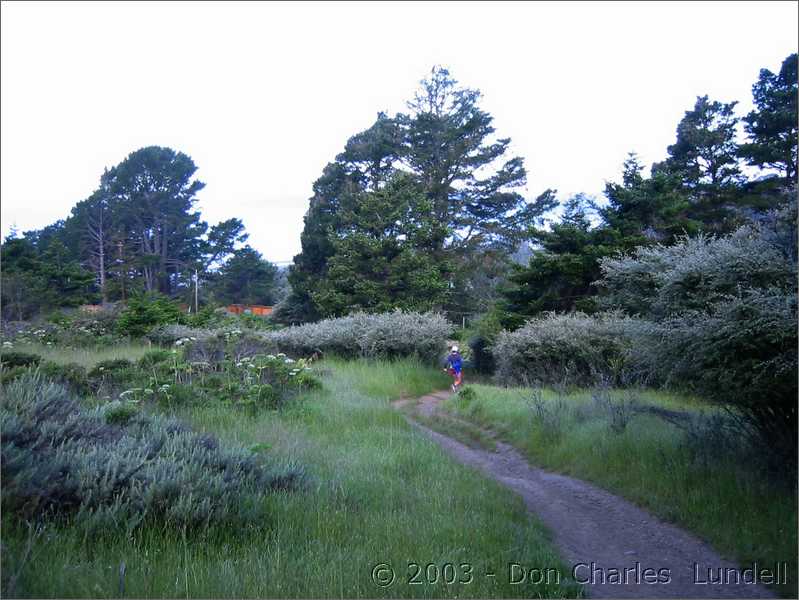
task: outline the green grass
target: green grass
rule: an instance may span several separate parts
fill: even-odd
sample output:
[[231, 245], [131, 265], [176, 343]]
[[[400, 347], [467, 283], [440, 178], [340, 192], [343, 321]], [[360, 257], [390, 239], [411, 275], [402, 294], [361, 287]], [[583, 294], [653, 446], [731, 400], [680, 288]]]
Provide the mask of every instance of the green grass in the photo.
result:
[[[701, 461], [684, 443], [684, 432], [654, 415], [635, 415], [621, 434], [610, 429], [608, 414], [592, 404], [590, 391], [574, 392], [562, 398], [563, 405], [558, 409], [558, 395], [545, 389], [543, 399], [553, 417], [545, 424], [525, 400], [530, 391], [473, 385], [477, 398], [467, 403], [454, 398], [445, 404], [448, 410], [481, 426], [494, 430], [503, 439], [520, 449], [536, 464], [548, 469], [591, 481], [645, 507], [657, 515], [680, 525], [706, 539], [721, 554], [742, 564], [789, 562], [789, 584], [778, 591], [782, 594], [795, 597], [797, 560], [797, 491], [770, 481], [749, 467], [715, 455]], [[712, 410], [697, 400], [659, 392], [636, 392], [642, 402], [663, 408], [682, 411]]]
[[[140, 597], [575, 597], [580, 587], [566, 579], [568, 572], [553, 550], [546, 532], [527, 512], [521, 500], [508, 490], [449, 459], [438, 446], [411, 428], [388, 401], [441, 388], [445, 375], [414, 362], [325, 361], [317, 366], [327, 389], [300, 397], [281, 413], [265, 412], [254, 415], [217, 404], [185, 409], [179, 416], [229, 442], [259, 447], [280, 461], [304, 464], [309, 481], [304, 490], [277, 494], [269, 499], [271, 519], [260, 527], [236, 531], [217, 527], [200, 536], [184, 536], [150, 527], [132, 534], [85, 541], [70, 528], [49, 526], [33, 542], [26, 562], [27, 527], [3, 517], [3, 583], [16, 576], [16, 594], [37, 597], [106, 597], [119, 595], [119, 568], [125, 562], [124, 596]], [[511, 585], [506, 575], [509, 562], [561, 569], [561, 586]], [[431, 565], [430, 578], [447, 563], [456, 566], [447, 572], [472, 583], [408, 583], [416, 568], [410, 564]], [[397, 576], [392, 586], [378, 587], [371, 578], [372, 569], [381, 562], [392, 566]]]
[[76, 363], [86, 368], [90, 369], [99, 362], [106, 360], [121, 359], [127, 359], [135, 362], [153, 347], [144, 344], [126, 343], [98, 349], [82, 348], [67, 348], [30, 343], [17, 343], [14, 347], [14, 351], [28, 352], [36, 354], [47, 360], [60, 364]]

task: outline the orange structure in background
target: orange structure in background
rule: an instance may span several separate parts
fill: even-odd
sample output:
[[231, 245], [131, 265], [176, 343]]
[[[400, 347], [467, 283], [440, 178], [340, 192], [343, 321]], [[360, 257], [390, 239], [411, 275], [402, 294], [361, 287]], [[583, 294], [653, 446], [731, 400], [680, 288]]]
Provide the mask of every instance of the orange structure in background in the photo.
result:
[[226, 307], [226, 311], [230, 314], [250, 314], [260, 316], [267, 316], [273, 312], [273, 306], [257, 305], [231, 304]]

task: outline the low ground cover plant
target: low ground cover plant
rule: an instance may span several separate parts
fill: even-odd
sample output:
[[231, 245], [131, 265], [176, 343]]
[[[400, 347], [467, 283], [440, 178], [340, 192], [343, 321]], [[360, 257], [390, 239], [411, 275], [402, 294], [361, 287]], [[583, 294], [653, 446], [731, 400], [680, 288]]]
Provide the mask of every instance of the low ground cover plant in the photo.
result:
[[28, 520], [66, 519], [70, 523], [93, 532], [120, 528], [129, 532], [148, 520], [172, 527], [187, 528], [207, 527], [211, 523], [255, 524], [264, 518], [264, 497], [273, 491], [293, 487], [300, 480], [301, 470], [267, 464], [263, 455], [232, 446], [223, 446], [214, 436], [195, 433], [181, 422], [141, 412], [133, 403], [114, 402], [86, 409], [66, 387], [50, 381], [38, 373], [29, 372], [4, 387], [0, 413], [3, 435], [2, 443], [3, 511]]

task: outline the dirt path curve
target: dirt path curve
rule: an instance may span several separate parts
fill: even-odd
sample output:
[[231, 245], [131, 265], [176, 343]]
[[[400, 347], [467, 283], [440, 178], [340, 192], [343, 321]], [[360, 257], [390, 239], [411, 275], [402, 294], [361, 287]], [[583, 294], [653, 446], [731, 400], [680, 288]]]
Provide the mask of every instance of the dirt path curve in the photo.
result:
[[[410, 423], [431, 438], [459, 463], [474, 467], [521, 495], [527, 506], [549, 529], [564, 561], [571, 570], [577, 566], [576, 575], [582, 584], [593, 577], [585, 586], [586, 593], [593, 597], [730, 598], [775, 597], [765, 586], [731, 582], [727, 584], [696, 583], [695, 580], [708, 581], [708, 569], [712, 569], [712, 578], [717, 581], [719, 569], [734, 569], [739, 566], [723, 559], [704, 542], [621, 498], [581, 480], [548, 472], [530, 465], [522, 455], [510, 446], [498, 441], [494, 452], [468, 446], [452, 438], [432, 430], [412, 418], [416, 415], [428, 417], [443, 416], [437, 405], [450, 396], [450, 392], [439, 392], [414, 400], [400, 400], [394, 406], [403, 409]], [[643, 569], [668, 569], [668, 583], [645, 583]], [[613, 568], [622, 575], [627, 568], [627, 583], [618, 583], [619, 577], [612, 579]]]

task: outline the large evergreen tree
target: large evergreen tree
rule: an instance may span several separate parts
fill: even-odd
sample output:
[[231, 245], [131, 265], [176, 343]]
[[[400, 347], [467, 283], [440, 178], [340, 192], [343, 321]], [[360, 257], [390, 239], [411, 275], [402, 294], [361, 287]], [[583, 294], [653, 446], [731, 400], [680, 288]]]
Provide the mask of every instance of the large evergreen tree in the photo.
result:
[[595, 291], [593, 284], [600, 276], [599, 259], [614, 253], [620, 245], [618, 231], [604, 227], [592, 227], [589, 211], [592, 201], [580, 193], [566, 201], [560, 222], [552, 224], [550, 230], [542, 229], [534, 231], [533, 238], [539, 247], [532, 255], [527, 266], [515, 265], [506, 285], [502, 289], [502, 299], [499, 303], [502, 325], [511, 329], [521, 326], [525, 320], [547, 311], [567, 312], [572, 310], [593, 311]]
[[226, 304], [234, 303], [272, 305], [275, 301], [277, 267], [263, 258], [259, 252], [248, 245], [232, 252], [232, 254], [214, 275], [211, 281], [211, 287], [214, 298], [221, 303]]
[[432, 203], [435, 217], [449, 228], [447, 240], [442, 240], [442, 247], [457, 248], [468, 245], [473, 247], [499, 245], [514, 249], [544, 210], [552, 207], [529, 202], [517, 191], [526, 184], [526, 173], [522, 157], [507, 157], [510, 138], [494, 138], [493, 116], [479, 108], [480, 91], [459, 87], [446, 68], [435, 67], [428, 78], [421, 82], [421, 88], [409, 104], [410, 114], [399, 114], [397, 120], [403, 131], [403, 162], [419, 179]]
[[740, 154], [749, 164], [765, 169], [776, 169], [786, 180], [795, 182], [797, 175], [797, 98], [797, 54], [793, 53], [784, 60], [779, 72], [775, 74], [767, 69], [761, 69], [757, 82], [752, 87], [755, 109], [744, 117], [744, 127], [750, 142], [741, 145]]
[[[459, 297], [459, 307], [472, 305], [466, 298], [474, 288], [466, 279], [484, 266], [496, 273], [503, 271], [509, 253], [519, 245], [530, 228], [542, 214], [556, 205], [553, 192], [546, 192], [530, 203], [517, 190], [525, 184], [526, 174], [520, 157], [506, 157], [510, 139], [495, 139], [491, 116], [478, 107], [479, 91], [459, 87], [446, 69], [436, 67], [409, 105], [410, 112], [391, 119], [381, 113], [373, 126], [351, 138], [333, 163], [329, 164], [315, 184], [301, 239], [302, 251], [295, 259], [290, 274], [292, 294], [281, 310], [283, 321], [313, 320], [330, 311], [335, 302], [321, 309], [322, 297], [318, 291], [331, 278], [330, 265], [337, 253], [345, 248], [340, 239], [348, 224], [342, 212], [342, 198], [377, 201], [369, 194], [383, 189], [398, 171], [405, 172], [430, 202], [430, 214], [442, 228], [432, 247], [425, 248], [435, 263], [452, 265], [454, 270], [448, 283], [459, 288], [450, 298]], [[397, 296], [397, 305], [406, 303]]]
[[150, 146], [132, 153], [122, 163], [106, 172], [103, 183], [120, 209], [122, 218], [129, 226], [129, 234], [137, 251], [138, 260], [146, 291], [158, 291], [169, 295], [173, 289], [173, 278], [182, 265], [196, 261], [199, 253], [198, 240], [205, 232], [207, 226], [194, 209], [197, 194], [205, 184], [193, 178], [197, 168], [189, 156], [168, 148]]
[[344, 196], [340, 216], [346, 225], [331, 240], [334, 252], [328, 262], [327, 276], [318, 282], [311, 293], [315, 305], [322, 316], [340, 316], [355, 310], [386, 311], [395, 308], [426, 310], [442, 306], [446, 299], [449, 283], [449, 266], [445, 259], [436, 256], [435, 252], [447, 230], [434, 216], [431, 202], [412, 176], [398, 173], [379, 189]]

